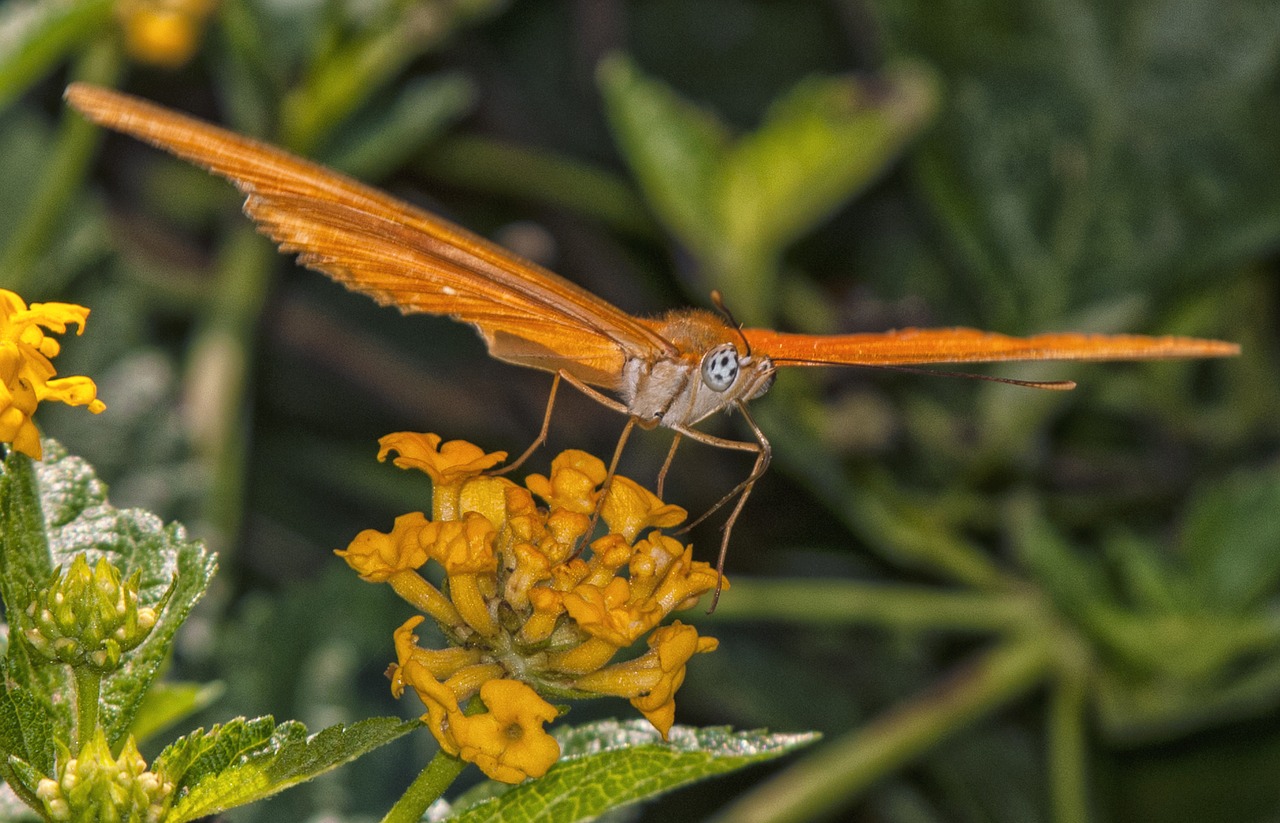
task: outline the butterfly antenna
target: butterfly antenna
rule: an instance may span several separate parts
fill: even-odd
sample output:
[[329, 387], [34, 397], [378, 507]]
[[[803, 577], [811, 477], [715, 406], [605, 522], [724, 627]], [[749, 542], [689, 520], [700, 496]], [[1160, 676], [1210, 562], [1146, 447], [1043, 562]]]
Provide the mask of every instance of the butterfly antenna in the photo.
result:
[[893, 365], [878, 365], [874, 368], [883, 368], [904, 373], [913, 374], [971, 379], [998, 383], [1026, 388], [1060, 391], [1067, 391], [1075, 389], [1078, 383], [1068, 380], [1052, 381], [1035, 381], [1014, 379], [976, 373], [941, 370]]
[[709, 296], [714, 307], [728, 322], [735, 330], [738, 334], [743, 344], [744, 356], [749, 358], [751, 355], [751, 347], [748, 340], [742, 331], [743, 326], [734, 317], [724, 301], [722, 293], [718, 290], [713, 290]]

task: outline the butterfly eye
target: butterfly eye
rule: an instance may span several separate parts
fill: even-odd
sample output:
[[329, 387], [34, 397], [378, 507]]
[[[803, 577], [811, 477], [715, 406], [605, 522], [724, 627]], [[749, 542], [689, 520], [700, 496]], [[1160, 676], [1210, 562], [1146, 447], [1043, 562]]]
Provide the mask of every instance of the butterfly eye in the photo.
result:
[[716, 392], [723, 392], [733, 385], [739, 373], [739, 358], [737, 350], [732, 343], [726, 343], [712, 349], [704, 356], [701, 367], [702, 378], [705, 385]]

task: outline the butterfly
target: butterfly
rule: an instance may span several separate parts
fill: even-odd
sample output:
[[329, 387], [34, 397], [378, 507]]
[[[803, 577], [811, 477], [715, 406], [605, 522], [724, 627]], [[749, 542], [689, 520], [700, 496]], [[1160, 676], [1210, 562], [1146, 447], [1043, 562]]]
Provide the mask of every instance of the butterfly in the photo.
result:
[[[546, 439], [556, 392], [562, 380], [628, 418], [607, 475], [611, 478], [632, 427], [666, 426], [677, 434], [659, 477], [664, 478], [681, 438], [756, 454], [751, 474], [717, 503], [712, 512], [737, 498], [722, 530], [718, 569], [722, 570], [730, 532], [753, 487], [771, 461], [771, 444], [747, 411], [747, 403], [767, 393], [780, 367], [809, 366], [919, 367], [924, 365], [1039, 360], [1134, 360], [1235, 356], [1240, 347], [1228, 342], [1181, 337], [1056, 333], [1020, 338], [966, 328], [910, 329], [868, 334], [814, 335], [738, 327], [725, 312], [684, 307], [650, 319], [631, 315], [572, 282], [442, 218], [280, 149], [113, 90], [77, 83], [66, 89], [65, 100], [95, 123], [133, 136], [230, 180], [245, 196], [244, 211], [284, 252], [296, 254], [299, 262], [403, 312], [445, 315], [475, 326], [494, 358], [555, 374], [539, 438], [509, 467], [517, 466]], [[721, 411], [739, 411], [754, 436], [749, 442], [704, 433], [694, 426]], [[1072, 388], [1073, 382], [1030, 382], [975, 375], [985, 379], [1051, 389]]]

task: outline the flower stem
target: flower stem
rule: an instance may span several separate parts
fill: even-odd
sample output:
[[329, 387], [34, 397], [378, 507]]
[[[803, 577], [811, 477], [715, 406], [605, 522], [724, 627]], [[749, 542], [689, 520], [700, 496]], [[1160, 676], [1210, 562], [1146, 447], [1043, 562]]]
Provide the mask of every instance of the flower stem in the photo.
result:
[[1052, 811], [1054, 823], [1086, 823], [1090, 819], [1085, 724], [1087, 693], [1087, 672], [1085, 665], [1063, 666], [1059, 679], [1052, 693], [1049, 714], [1048, 754]]
[[877, 625], [905, 631], [946, 631], [978, 633], [1024, 631], [1027, 626], [1043, 621], [1045, 611], [1038, 597], [1030, 593], [954, 591], [927, 587], [811, 579], [771, 580], [735, 577], [731, 578], [732, 593], [722, 599], [715, 613], [697, 619], [709, 622], [752, 620], [774, 620], [814, 626]]
[[383, 819], [382, 823], [417, 823], [431, 804], [442, 795], [466, 766], [466, 762], [443, 751], [438, 751], [431, 761], [418, 776]]
[[102, 674], [87, 666], [78, 666], [73, 669], [75, 678], [77, 719], [71, 746], [72, 754], [78, 754], [84, 742], [92, 738], [98, 721], [99, 702]]

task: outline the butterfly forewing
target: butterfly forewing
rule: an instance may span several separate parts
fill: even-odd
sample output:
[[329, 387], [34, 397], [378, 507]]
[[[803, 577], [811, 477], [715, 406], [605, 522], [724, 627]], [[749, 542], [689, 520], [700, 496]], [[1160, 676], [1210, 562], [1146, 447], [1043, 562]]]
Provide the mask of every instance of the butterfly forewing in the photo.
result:
[[650, 359], [675, 353], [669, 343], [636, 319], [571, 282], [457, 226], [338, 173], [268, 145], [110, 90], [75, 83], [66, 91], [68, 101], [95, 122], [135, 136], [232, 181], [246, 195], [245, 210], [263, 232], [304, 262], [352, 288], [405, 311], [448, 315], [477, 326], [497, 357], [550, 371], [564, 369], [587, 382], [614, 388], [626, 358]]
[[765, 354], [781, 366], [829, 365], [890, 366], [1044, 360], [1137, 360], [1192, 357], [1217, 357], [1238, 354], [1238, 345], [1219, 341], [1180, 337], [1153, 337], [1133, 335], [1045, 334], [1022, 338], [964, 328], [947, 329], [905, 329], [891, 332], [843, 335], [813, 335], [786, 333], [763, 329], [743, 329], [743, 336], [753, 352]]

